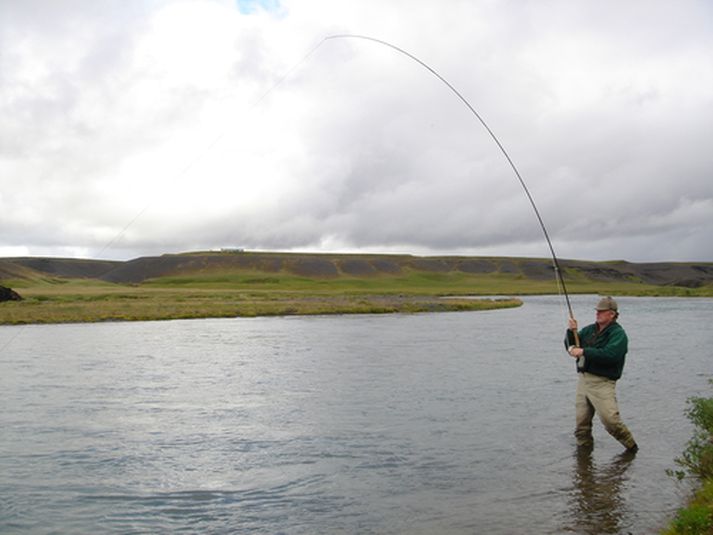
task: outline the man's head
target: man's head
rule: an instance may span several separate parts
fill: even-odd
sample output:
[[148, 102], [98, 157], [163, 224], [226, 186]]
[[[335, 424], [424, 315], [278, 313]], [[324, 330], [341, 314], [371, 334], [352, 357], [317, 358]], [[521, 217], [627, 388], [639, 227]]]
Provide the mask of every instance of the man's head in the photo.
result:
[[612, 297], [608, 296], [600, 299], [600, 300], [595, 308], [596, 312], [596, 323], [603, 327], [615, 321], [619, 315], [617, 302]]

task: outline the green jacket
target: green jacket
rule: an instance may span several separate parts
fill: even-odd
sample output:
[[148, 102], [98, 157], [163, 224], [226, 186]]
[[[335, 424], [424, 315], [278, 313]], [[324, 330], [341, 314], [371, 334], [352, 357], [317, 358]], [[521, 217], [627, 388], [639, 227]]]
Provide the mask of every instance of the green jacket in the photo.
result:
[[[605, 328], [602, 332], [598, 332], [597, 323], [586, 326], [579, 331], [580, 344], [584, 349], [584, 362], [582, 367], [578, 367], [578, 372], [585, 372], [615, 380], [621, 378], [628, 346], [628, 338], [623, 328], [618, 323], [614, 322]], [[573, 332], [567, 330], [565, 341], [567, 347], [575, 344]]]

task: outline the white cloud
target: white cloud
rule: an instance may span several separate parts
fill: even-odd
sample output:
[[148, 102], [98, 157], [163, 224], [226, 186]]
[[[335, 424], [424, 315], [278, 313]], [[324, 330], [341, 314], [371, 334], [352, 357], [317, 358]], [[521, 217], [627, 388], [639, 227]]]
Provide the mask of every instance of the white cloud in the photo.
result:
[[524, 176], [561, 257], [643, 260], [713, 260], [707, 232], [713, 222], [713, 159], [706, 145], [713, 117], [712, 10], [705, 1], [663, 2], [572, 2], [552, 0], [533, 5], [485, 2], [392, 2], [329, 0], [240, 3], [225, 1], [94, 2], [79, 0], [62, 4], [36, 0], [0, 9], [0, 254], [74, 254], [119, 257], [231, 245], [263, 249], [352, 250], [547, 256], [547, 248], [530, 205], [503, 156], [469, 111], [432, 75], [395, 51], [371, 42], [344, 39], [325, 42], [305, 60], [305, 54], [325, 36], [340, 33], [368, 34], [396, 44], [430, 64], [466, 96], [497, 134]]

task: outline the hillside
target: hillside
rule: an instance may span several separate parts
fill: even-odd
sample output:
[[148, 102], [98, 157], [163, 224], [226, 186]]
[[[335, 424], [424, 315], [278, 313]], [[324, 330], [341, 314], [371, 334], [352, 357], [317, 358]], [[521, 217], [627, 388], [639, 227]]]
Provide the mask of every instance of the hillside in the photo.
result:
[[[555, 281], [551, 259], [439, 256], [425, 257], [404, 255], [266, 253], [262, 252], [198, 252], [139, 258], [127, 261], [24, 257], [0, 259], [0, 282], [23, 286], [29, 282], [69, 279], [89, 279], [122, 285], [155, 283], [164, 279], [174, 284], [183, 279], [184, 283], [219, 282], [230, 283], [232, 275], [264, 275], [263, 283], [277, 276], [286, 276], [323, 281], [350, 279], [398, 278], [417, 273], [426, 276], [458, 276], [469, 278], [500, 276], [507, 279], [538, 282]], [[713, 285], [713, 263], [634, 263], [623, 261], [601, 262], [574, 260], [560, 260], [567, 284], [589, 283], [638, 284], [699, 289]]]

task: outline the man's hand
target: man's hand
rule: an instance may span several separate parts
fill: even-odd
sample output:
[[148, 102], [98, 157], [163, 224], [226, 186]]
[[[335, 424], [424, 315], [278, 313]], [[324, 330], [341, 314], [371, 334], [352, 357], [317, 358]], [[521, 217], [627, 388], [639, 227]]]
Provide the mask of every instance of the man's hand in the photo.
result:
[[568, 322], [568, 326], [569, 330], [576, 331], [578, 330], [578, 325], [577, 320], [573, 318], [569, 318]]
[[585, 349], [574, 346], [570, 346], [568, 350], [568, 352], [572, 357], [577, 358], [583, 356], [584, 350]]

